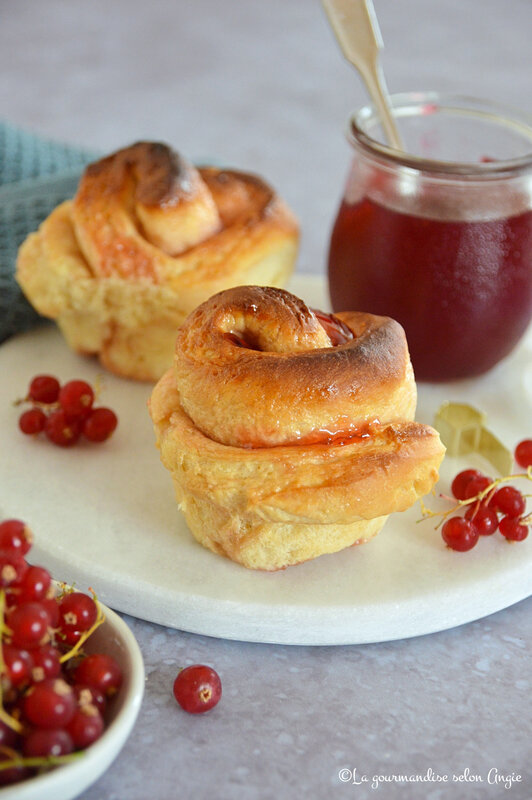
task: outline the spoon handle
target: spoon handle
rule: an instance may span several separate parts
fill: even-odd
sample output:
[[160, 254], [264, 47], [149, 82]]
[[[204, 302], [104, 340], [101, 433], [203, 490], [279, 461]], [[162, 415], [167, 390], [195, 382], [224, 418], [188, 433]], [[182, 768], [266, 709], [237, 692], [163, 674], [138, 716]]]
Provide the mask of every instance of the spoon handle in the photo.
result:
[[391, 110], [379, 59], [379, 51], [382, 46], [382, 39], [373, 5], [373, 0], [321, 0], [334, 33], [345, 57], [360, 73], [377, 108], [386, 137], [393, 147], [402, 150], [403, 146]]

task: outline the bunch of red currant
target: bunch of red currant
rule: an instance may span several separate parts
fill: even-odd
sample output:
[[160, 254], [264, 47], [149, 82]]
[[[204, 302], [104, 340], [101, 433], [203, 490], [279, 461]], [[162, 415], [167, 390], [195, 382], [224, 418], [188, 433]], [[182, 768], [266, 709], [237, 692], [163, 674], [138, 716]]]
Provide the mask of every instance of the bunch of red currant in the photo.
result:
[[81, 435], [93, 442], [102, 442], [109, 438], [117, 427], [117, 416], [111, 409], [104, 407], [94, 408], [95, 391], [90, 384], [82, 380], [72, 380], [61, 386], [57, 378], [49, 375], [38, 375], [31, 380], [25, 401], [33, 403], [31, 408], [23, 412], [19, 419], [19, 428], [24, 434], [35, 435], [44, 432], [48, 439], [55, 444], [62, 447], [69, 447], [76, 443]]
[[[443, 540], [451, 549], [459, 551], [468, 551], [476, 545], [480, 536], [493, 534], [498, 530], [509, 541], [522, 541], [528, 536], [529, 526], [532, 521], [532, 515], [525, 515], [526, 501], [522, 493], [512, 485], [500, 485], [511, 478], [504, 478], [495, 480], [474, 469], [467, 469], [456, 475], [451, 486], [452, 494], [459, 504], [454, 510], [465, 508], [464, 516], [445, 514], [445, 519], [441, 531]], [[532, 440], [524, 440], [517, 445], [514, 456], [517, 463], [527, 471], [526, 477], [532, 479]]]
[[122, 682], [121, 668], [114, 659], [103, 653], [84, 655], [82, 647], [91, 634], [104, 620], [101, 607], [94, 597], [64, 587], [58, 593], [49, 572], [43, 567], [29, 564], [25, 558], [32, 545], [32, 534], [23, 522], [12, 519], [0, 522], [0, 786], [19, 781], [41, 771], [69, 760], [100, 737], [104, 730], [106, 705], [110, 697], [118, 691]]

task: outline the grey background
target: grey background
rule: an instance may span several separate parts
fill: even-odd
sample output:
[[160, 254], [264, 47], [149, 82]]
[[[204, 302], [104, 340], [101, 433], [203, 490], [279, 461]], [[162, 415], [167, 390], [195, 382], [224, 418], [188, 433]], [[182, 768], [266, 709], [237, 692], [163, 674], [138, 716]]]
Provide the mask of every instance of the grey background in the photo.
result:
[[[531, 600], [462, 628], [407, 641], [343, 648], [296, 648], [227, 642], [181, 633], [129, 618], [144, 653], [147, 670], [146, 697], [138, 723], [124, 750], [103, 778], [83, 795], [84, 800], [200, 798], [425, 798], [432, 800], [487, 797], [532, 798], [530, 763], [530, 676]], [[6, 120], [74, 144], [107, 152], [142, 138], [166, 140], [193, 159], [210, 159], [263, 174], [279, 189], [299, 216], [304, 231], [298, 270], [324, 274], [327, 241], [349, 162], [349, 149], [342, 132], [349, 111], [367, 100], [357, 74], [343, 61], [317, 0], [179, 0], [175, 2], [127, 0], [45, 0], [3, 0], [0, 30], [0, 110]], [[383, 62], [390, 92], [431, 88], [484, 96], [532, 112], [532, 2], [525, 0], [375, 0], [384, 40]], [[198, 661], [212, 664], [221, 673], [225, 696], [215, 711], [200, 719], [181, 714], [170, 696], [177, 667]], [[428, 769], [450, 778], [447, 784], [360, 786], [339, 782], [338, 769], [357, 767], [357, 775], [426, 773]], [[508, 790], [485, 782], [493, 767], [503, 774], [520, 773], [525, 779]], [[483, 778], [483, 784], [451, 782], [466, 769]]]

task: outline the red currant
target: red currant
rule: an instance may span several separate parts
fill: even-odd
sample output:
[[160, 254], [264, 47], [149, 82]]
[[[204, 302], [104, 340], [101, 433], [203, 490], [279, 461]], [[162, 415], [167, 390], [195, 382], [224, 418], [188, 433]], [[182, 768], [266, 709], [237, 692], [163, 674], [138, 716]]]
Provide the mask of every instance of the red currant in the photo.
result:
[[482, 492], [492, 483], [492, 479], [484, 475], [480, 475], [472, 478], [466, 485], [464, 491], [464, 499], [470, 499], [477, 496]]
[[75, 419], [69, 419], [63, 410], [57, 410], [50, 414], [45, 423], [45, 433], [49, 440], [55, 444], [62, 447], [69, 447], [76, 443], [79, 438], [81, 430], [79, 422]]
[[95, 706], [103, 716], [105, 712], [107, 704], [105, 696], [101, 691], [95, 687], [79, 684], [75, 684], [73, 688], [77, 699], [78, 706], [91, 705]]
[[116, 414], [110, 409], [105, 407], [101, 407], [93, 410], [85, 421], [83, 427], [83, 434], [89, 440], [95, 442], [102, 442], [109, 438], [117, 427], [118, 421]]
[[59, 623], [59, 606], [56, 597], [50, 598], [47, 597], [40, 601], [40, 605], [45, 609], [49, 616], [50, 620], [50, 628], [57, 628]]
[[455, 498], [459, 500], [463, 500], [466, 499], [465, 492], [466, 487], [473, 478], [481, 477], [482, 475], [477, 469], [467, 469], [457, 474], [454, 479], [451, 486], [451, 490]]
[[19, 551], [13, 550], [0, 550], [0, 587], [9, 587], [22, 578], [29, 567], [23, 556]]
[[511, 486], [504, 486], [495, 492], [490, 501], [489, 505], [508, 517], [518, 517], [522, 515], [525, 509], [525, 499], [518, 490]]
[[38, 375], [31, 380], [28, 392], [28, 399], [45, 404], [50, 404], [57, 401], [60, 389], [60, 384], [56, 377], [46, 375]]
[[44, 429], [47, 417], [45, 413], [40, 408], [32, 408], [22, 413], [18, 422], [20, 430], [27, 435], [35, 435], [43, 431]]
[[24, 699], [24, 713], [29, 722], [39, 728], [61, 728], [67, 726], [73, 717], [77, 706], [73, 690], [63, 679], [58, 678], [54, 679], [46, 679], [33, 685], [28, 692]]
[[104, 729], [104, 721], [99, 711], [94, 704], [86, 704], [77, 707], [72, 719], [68, 725], [67, 729], [73, 740], [76, 749], [84, 749], [100, 738]]
[[190, 713], [202, 713], [211, 709], [219, 702], [222, 692], [221, 681], [216, 671], [205, 665], [191, 665], [178, 673], [173, 685], [173, 692], [176, 700], [183, 709]]
[[477, 544], [479, 537], [479, 532], [475, 526], [468, 520], [462, 517], [455, 516], [448, 519], [442, 526], [442, 537], [445, 542], [451, 549], [462, 552], [470, 550]]
[[47, 679], [59, 677], [61, 670], [61, 666], [59, 654], [56, 648], [51, 643], [32, 650], [31, 654], [33, 661], [32, 678], [34, 683]]
[[33, 536], [31, 531], [25, 523], [16, 519], [8, 519], [0, 523], [0, 548], [4, 549], [19, 550], [24, 556], [30, 549], [33, 542]]
[[59, 626], [62, 631], [76, 630], [77, 631], [85, 631], [92, 627], [96, 620], [97, 616], [97, 607], [93, 599], [84, 593], [78, 592], [71, 592], [63, 596], [59, 602], [60, 619]]
[[70, 735], [66, 730], [60, 729], [49, 729], [39, 728], [29, 732], [24, 739], [22, 748], [24, 756], [29, 757], [38, 757], [59, 756], [66, 755], [72, 752], [74, 748], [74, 744]]
[[59, 393], [59, 404], [67, 417], [73, 419], [83, 418], [90, 412], [94, 399], [94, 392], [91, 386], [87, 382], [80, 380], [72, 380], [65, 384], [61, 389]]
[[7, 617], [7, 624], [11, 632], [12, 643], [18, 647], [31, 649], [48, 643], [50, 636], [49, 630], [50, 624], [50, 617], [46, 610], [41, 603], [32, 602], [13, 608], [9, 613]]
[[58, 632], [58, 638], [62, 644], [70, 648], [76, 645], [83, 635], [83, 631], [73, 628], [63, 629]]
[[532, 466], [532, 439], [528, 439], [520, 442], [515, 449], [515, 453], [514, 454], [516, 462], [522, 467], [526, 469], [530, 466]]
[[2, 646], [3, 658], [5, 666], [5, 676], [9, 681], [10, 685], [18, 688], [24, 684], [30, 682], [34, 662], [32, 657], [28, 651], [5, 643]]
[[84, 684], [97, 688], [107, 697], [113, 694], [120, 688], [122, 681], [122, 671], [119, 664], [110, 656], [103, 654], [93, 654], [86, 657], [77, 667], [74, 673], [74, 679], [75, 683]]
[[465, 513], [465, 518], [470, 521], [478, 531], [480, 535], [491, 535], [497, 530], [498, 524], [498, 517], [496, 511], [488, 506], [484, 503], [478, 504], [479, 503], [469, 506]]
[[51, 589], [51, 575], [45, 568], [31, 564], [18, 582], [9, 588], [15, 597], [15, 602], [18, 606], [28, 602], [40, 601], [46, 598]]
[[506, 539], [513, 541], [522, 541], [528, 537], [528, 526], [521, 523], [518, 518], [506, 516], [501, 519], [499, 523], [499, 530]]

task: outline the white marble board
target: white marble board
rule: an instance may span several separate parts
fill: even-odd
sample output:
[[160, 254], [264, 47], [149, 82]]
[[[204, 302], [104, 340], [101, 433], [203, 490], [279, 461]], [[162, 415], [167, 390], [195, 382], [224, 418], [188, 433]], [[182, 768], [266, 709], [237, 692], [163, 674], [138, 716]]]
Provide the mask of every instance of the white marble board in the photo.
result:
[[[91, 585], [105, 604], [140, 618], [199, 634], [248, 641], [319, 645], [374, 642], [410, 637], [450, 628], [493, 613], [529, 596], [532, 588], [532, 539], [511, 546], [498, 534], [482, 539], [476, 549], [461, 555], [445, 548], [431, 521], [419, 522], [420, 506], [391, 517], [378, 537], [368, 544], [275, 573], [256, 573], [208, 552], [193, 540], [175, 503], [170, 477], [160, 462], [146, 405], [151, 387], [105, 375], [101, 403], [115, 408], [121, 421], [114, 437], [102, 446], [85, 443], [68, 450], [54, 447], [44, 439], [22, 436], [17, 427], [18, 410], [11, 401], [24, 394], [30, 377], [48, 371], [65, 381], [78, 376], [93, 381], [103, 371], [96, 361], [72, 354], [53, 325], [14, 337], [0, 348], [0, 518], [19, 517], [27, 521], [35, 531], [34, 561], [47, 565], [57, 577], [85, 589]], [[419, 386], [418, 420], [430, 423], [438, 406], [447, 399], [472, 403], [488, 413], [488, 426], [510, 446], [532, 433], [532, 339], [530, 335], [513, 355], [483, 378], [451, 384]], [[298, 274], [290, 287], [315, 307], [329, 307], [323, 279]], [[442, 469], [441, 489], [448, 492], [449, 480], [462, 466], [490, 467], [482, 461], [446, 459]]]

